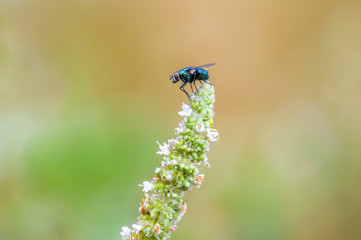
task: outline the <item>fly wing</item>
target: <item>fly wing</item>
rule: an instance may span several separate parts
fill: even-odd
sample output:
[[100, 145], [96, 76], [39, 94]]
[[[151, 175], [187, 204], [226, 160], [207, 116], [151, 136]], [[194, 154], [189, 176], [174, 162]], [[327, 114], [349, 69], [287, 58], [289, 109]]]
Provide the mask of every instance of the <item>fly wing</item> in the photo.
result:
[[205, 68], [210, 67], [216, 64], [217, 63], [211, 63], [209, 64], [204, 65], [200, 66], [197, 66], [197, 68]]

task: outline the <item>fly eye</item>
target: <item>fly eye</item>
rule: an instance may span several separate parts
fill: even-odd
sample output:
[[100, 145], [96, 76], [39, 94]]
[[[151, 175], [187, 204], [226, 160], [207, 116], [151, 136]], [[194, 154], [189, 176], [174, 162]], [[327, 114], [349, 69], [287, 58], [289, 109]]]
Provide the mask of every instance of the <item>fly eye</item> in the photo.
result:
[[172, 77], [173, 77], [173, 83], [175, 83], [179, 81], [179, 73], [174, 73]]

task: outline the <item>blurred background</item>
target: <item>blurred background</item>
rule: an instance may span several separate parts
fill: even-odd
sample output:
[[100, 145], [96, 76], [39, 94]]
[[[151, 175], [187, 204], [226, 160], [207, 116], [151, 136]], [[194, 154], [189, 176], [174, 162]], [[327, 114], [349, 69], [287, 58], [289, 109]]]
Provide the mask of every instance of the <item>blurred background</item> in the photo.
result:
[[202, 187], [187, 195], [188, 210], [171, 239], [313, 240], [326, 239], [361, 239], [361, 23], [361, 2], [348, 0], [205, 1], [144, 1], [80, 0], [76, 1], [0, 0], [0, 240], [34, 239], [39, 240], [120, 239], [121, 226], [135, 224], [143, 191], [137, 185], [152, 178], [154, 170], [161, 162], [156, 141], [163, 142], [173, 137], [180, 118], [177, 113], [187, 98], [179, 89], [181, 83], [173, 84], [168, 79], [172, 73], [188, 65], [199, 65], [216, 62], [216, 66], [209, 69], [210, 79], [216, 90], [215, 119], [214, 126], [220, 133], [220, 142], [212, 143], [209, 155], [210, 169], [204, 169], [206, 180]]

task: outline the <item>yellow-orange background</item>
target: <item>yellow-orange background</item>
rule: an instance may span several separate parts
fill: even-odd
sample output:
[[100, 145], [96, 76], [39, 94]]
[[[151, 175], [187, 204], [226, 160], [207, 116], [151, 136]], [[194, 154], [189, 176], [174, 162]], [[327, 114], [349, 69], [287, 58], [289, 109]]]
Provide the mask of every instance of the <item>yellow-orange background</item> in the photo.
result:
[[218, 64], [208, 70], [216, 89], [215, 124], [221, 136], [219, 143], [212, 143], [209, 155], [211, 169], [204, 169], [206, 180], [202, 187], [187, 195], [188, 211], [171, 239], [207, 239], [278, 240], [361, 239], [361, 106], [361, 5], [359, 1], [346, 0], [292, 1], [287, 0], [265, 1], [144, 1], [107, 1], [85, 0], [73, 1], [1, 0], [0, 8], [0, 240], [32, 239], [41, 240], [88, 239], [120, 239], [121, 226], [135, 224], [138, 209], [143, 193], [137, 184], [151, 179], [154, 169], [160, 165], [161, 157], [156, 155], [157, 148], [156, 140], [162, 142], [174, 136], [174, 129], [181, 118], [176, 114], [186, 97], [168, 78], [175, 71], [187, 65], [199, 65], [214, 62]]

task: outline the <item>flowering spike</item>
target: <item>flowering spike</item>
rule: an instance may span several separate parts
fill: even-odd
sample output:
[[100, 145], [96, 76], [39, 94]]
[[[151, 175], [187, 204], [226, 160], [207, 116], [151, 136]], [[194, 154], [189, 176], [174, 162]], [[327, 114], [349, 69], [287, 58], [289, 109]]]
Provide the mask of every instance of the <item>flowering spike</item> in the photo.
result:
[[182, 110], [177, 113], [183, 118], [176, 129], [176, 138], [170, 140], [162, 145], [157, 142], [161, 150], [156, 153], [164, 156], [160, 167], [156, 168], [154, 176], [151, 181], [145, 181], [140, 185], [145, 193], [145, 197], [142, 201], [139, 210], [140, 216], [137, 223], [132, 225], [132, 229], [125, 227], [122, 228], [121, 236], [124, 240], [157, 239], [161, 240], [169, 238], [171, 233], [177, 229], [177, 223], [181, 220], [182, 216], [186, 213], [187, 205], [184, 201], [184, 192], [192, 192], [193, 187], [200, 188], [204, 178], [204, 174], [200, 174], [199, 167], [202, 165], [210, 166], [206, 154], [209, 150], [209, 141], [213, 142], [218, 140], [219, 136], [216, 130], [212, 129], [214, 112], [213, 111], [213, 105], [215, 101], [214, 90], [214, 86], [204, 83], [199, 86], [197, 91], [191, 96], [191, 100], [189, 105], [182, 103]]

